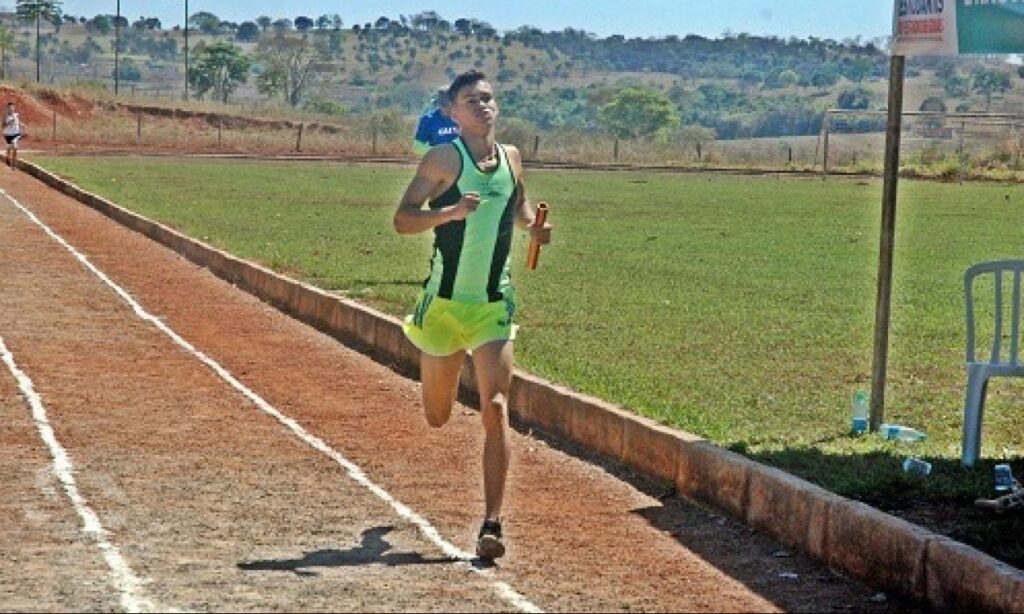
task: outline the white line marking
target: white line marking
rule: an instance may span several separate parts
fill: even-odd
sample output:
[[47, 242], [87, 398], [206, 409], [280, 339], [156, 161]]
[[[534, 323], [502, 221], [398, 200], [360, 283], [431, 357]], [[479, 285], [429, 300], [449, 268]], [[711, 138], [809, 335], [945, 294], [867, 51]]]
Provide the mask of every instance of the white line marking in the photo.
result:
[[45, 408], [30, 379], [16, 364], [13, 356], [0, 336], [0, 357], [14, 376], [21, 391], [31, 408], [35, 424], [53, 459], [54, 472], [83, 523], [82, 531], [91, 537], [101, 550], [111, 572], [110, 579], [114, 587], [120, 594], [120, 604], [127, 612], [145, 612], [157, 610], [151, 602], [141, 596], [143, 581], [136, 576], [117, 548], [104, 537], [108, 533], [102, 526], [99, 519], [79, 492], [73, 476], [74, 468], [70, 457], [57, 439], [48, 419]]
[[[111, 280], [82, 254], [42, 222], [32, 213], [1, 188], [0, 192], [36, 224], [71, 253], [77, 259], [124, 300], [142, 320], [149, 322], [168, 336], [176, 343], [204, 363], [235, 389], [250, 400], [261, 410], [276, 419], [306, 443], [338, 463], [352, 479], [369, 490], [392, 507], [399, 516], [416, 526], [427, 540], [435, 544], [449, 557], [459, 559], [459, 563], [475, 573], [490, 578], [493, 574], [487, 569], [482, 569], [470, 564], [473, 556], [446, 540], [430, 523], [369, 479], [361, 469], [319, 438], [305, 430], [298, 422], [282, 413], [238, 380], [226, 369], [185, 340], [159, 319], [145, 310], [130, 294]], [[517, 592], [505, 582], [491, 578], [492, 584], [498, 595], [517, 609], [524, 612], [543, 612], [539, 608]]]

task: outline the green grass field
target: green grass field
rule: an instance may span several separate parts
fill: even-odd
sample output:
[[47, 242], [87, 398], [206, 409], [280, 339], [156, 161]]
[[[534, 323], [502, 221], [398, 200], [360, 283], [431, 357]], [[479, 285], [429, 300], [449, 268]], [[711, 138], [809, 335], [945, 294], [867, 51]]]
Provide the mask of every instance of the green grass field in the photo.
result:
[[[995, 380], [989, 385], [982, 464], [973, 472], [959, 468], [964, 368], [963, 270], [978, 261], [1022, 256], [1024, 187], [989, 183], [960, 185], [905, 181], [901, 185], [895, 266], [887, 419], [927, 431], [926, 443], [901, 444], [848, 435], [851, 397], [857, 389], [869, 389], [881, 186], [879, 181], [682, 174], [527, 171], [528, 195], [551, 202], [555, 235], [536, 272], [524, 271], [525, 241], [517, 237], [513, 275], [522, 305], [516, 363], [525, 369], [784, 468], [838, 492], [913, 517], [919, 505], [963, 505], [991, 492], [991, 464], [1009, 457], [1022, 474], [1024, 387], [1017, 381]], [[411, 307], [427, 268], [431, 237], [401, 238], [393, 232], [390, 218], [413, 169], [321, 163], [286, 163], [130, 158], [46, 157], [36, 161], [94, 192], [235, 254], [401, 316]], [[904, 476], [899, 465], [907, 455], [934, 461], [933, 475], [923, 479]], [[953, 536], [981, 545], [1001, 541], [987, 521]], [[996, 555], [1021, 564], [1024, 545], [1018, 540]]]

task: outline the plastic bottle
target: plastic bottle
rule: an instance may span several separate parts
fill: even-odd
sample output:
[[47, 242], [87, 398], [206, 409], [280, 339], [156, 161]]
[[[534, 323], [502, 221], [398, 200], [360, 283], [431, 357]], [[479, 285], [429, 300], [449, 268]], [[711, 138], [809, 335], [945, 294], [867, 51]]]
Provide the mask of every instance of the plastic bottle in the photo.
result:
[[1013, 488], [1015, 481], [1010, 464], [998, 464], [994, 466], [994, 473], [995, 491], [1009, 491]]
[[869, 410], [868, 403], [868, 396], [866, 392], [862, 390], [858, 390], [853, 397], [852, 408], [852, 431], [856, 434], [861, 434], [867, 431]]
[[878, 434], [883, 438], [889, 440], [895, 440], [907, 442], [914, 442], [926, 439], [926, 434], [913, 428], [896, 424], [882, 423], [879, 427]]
[[929, 475], [932, 469], [931, 463], [917, 458], [908, 458], [902, 463], [903, 471], [906, 473], [923, 476]]

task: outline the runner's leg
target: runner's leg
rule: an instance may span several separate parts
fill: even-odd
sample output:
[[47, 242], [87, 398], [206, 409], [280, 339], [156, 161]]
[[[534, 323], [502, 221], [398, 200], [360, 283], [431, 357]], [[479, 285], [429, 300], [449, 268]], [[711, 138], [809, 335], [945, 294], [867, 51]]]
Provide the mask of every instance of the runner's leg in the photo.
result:
[[427, 422], [434, 427], [442, 427], [448, 420], [457, 395], [459, 378], [465, 357], [465, 351], [459, 351], [446, 357], [431, 356], [425, 353], [421, 354], [420, 366], [422, 389], [422, 399]]

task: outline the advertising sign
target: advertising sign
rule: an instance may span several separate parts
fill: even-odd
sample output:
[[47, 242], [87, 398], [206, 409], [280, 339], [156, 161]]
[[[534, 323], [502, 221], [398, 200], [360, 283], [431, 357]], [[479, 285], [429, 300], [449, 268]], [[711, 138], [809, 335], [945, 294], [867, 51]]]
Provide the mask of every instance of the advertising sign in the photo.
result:
[[893, 54], [909, 56], [918, 55], [1008, 54], [1024, 53], [1024, 0], [896, 0], [893, 21]]

